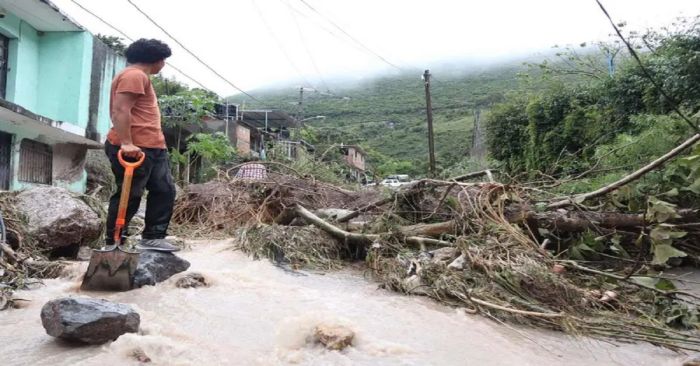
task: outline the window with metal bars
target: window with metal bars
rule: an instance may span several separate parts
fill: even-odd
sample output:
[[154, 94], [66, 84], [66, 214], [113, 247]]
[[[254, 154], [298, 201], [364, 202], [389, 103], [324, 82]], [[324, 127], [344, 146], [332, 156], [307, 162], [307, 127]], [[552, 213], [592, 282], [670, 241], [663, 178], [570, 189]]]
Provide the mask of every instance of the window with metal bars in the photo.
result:
[[18, 180], [22, 182], [45, 184], [52, 184], [52, 159], [53, 161], [52, 151], [50, 146], [39, 142], [27, 139], [22, 139], [20, 146], [20, 155]]

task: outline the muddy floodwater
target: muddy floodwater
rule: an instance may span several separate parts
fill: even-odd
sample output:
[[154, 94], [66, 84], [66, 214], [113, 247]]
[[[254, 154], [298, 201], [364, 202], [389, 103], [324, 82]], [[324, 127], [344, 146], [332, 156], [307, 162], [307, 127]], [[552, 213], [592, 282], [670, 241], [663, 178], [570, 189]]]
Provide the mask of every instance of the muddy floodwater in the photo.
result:
[[[0, 365], [120, 365], [139, 364], [130, 356], [138, 346], [151, 358], [153, 365], [542, 365], [680, 365], [686, 356], [646, 344], [615, 344], [525, 328], [517, 328], [436, 304], [425, 298], [403, 296], [379, 289], [360, 272], [349, 270], [324, 274], [305, 272], [301, 275], [282, 270], [266, 261], [254, 261], [242, 253], [230, 250], [230, 242], [195, 242], [192, 248], [180, 254], [192, 263], [190, 270], [204, 274], [213, 284], [208, 288], [182, 289], [174, 287], [177, 276], [163, 283], [124, 293], [81, 293], [77, 291], [80, 277], [88, 263], [72, 263], [63, 278], [44, 281], [44, 286], [16, 293], [17, 297], [33, 300], [24, 308], [0, 312]], [[45, 301], [64, 296], [86, 296], [99, 297], [132, 305], [141, 314], [141, 333], [123, 335], [115, 342], [102, 346], [76, 346], [48, 337], [41, 326], [40, 310]], [[329, 351], [307, 341], [313, 328], [320, 324], [340, 324], [350, 327], [356, 334], [354, 345], [343, 351]]]

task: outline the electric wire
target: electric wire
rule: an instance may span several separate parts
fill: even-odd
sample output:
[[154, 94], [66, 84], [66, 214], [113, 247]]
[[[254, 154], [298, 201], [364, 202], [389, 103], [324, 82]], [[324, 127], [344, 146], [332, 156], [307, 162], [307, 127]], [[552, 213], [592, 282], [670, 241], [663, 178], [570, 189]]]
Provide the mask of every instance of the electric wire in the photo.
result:
[[154, 25], [164, 33], [188, 53], [209, 70], [222, 80], [232, 87], [253, 100], [261, 103], [263, 102], [248, 93], [242, 89], [225, 77], [204, 61], [170, 33], [163, 27], [159, 24], [151, 17], [131, 0], [125, 0], [130, 4], [140, 13]]
[[388, 65], [400, 71], [404, 71], [402, 68], [389, 61], [385, 58], [358, 40], [346, 31], [331, 19], [321, 13], [307, 2], [308, 1], [302, 0], [298, 0], [315, 13], [332, 25], [346, 36], [351, 40], [370, 53]]
[[[129, 41], [134, 42], [134, 39], [130, 37], [125, 33], [92, 11], [82, 5], [75, 0], [71, 0], [72, 4], [73, 3], [83, 10], [122, 36]], [[202, 83], [197, 80], [169, 62], [165, 62], [168, 66], [179, 73], [183, 76], [192, 81], [199, 86], [204, 89], [215, 94], [215, 92], [208, 88]]]
[[260, 8], [255, 0], [250, 0], [253, 6], [262, 22], [272, 39], [273, 39], [284, 56], [303, 82], [305, 84], [310, 87], [315, 89], [313, 85], [306, 79], [298, 66], [291, 57], [284, 46], [284, 45], [277, 36], [271, 26], [268, 22]]
[[288, 8], [289, 13], [293, 20], [297, 29], [301, 42], [310, 60], [312, 65], [318, 76], [322, 85], [326, 90], [329, 93], [333, 94], [327, 84], [320, 70], [304, 36], [299, 22], [296, 16], [292, 10], [288, 0], [282, 0]]

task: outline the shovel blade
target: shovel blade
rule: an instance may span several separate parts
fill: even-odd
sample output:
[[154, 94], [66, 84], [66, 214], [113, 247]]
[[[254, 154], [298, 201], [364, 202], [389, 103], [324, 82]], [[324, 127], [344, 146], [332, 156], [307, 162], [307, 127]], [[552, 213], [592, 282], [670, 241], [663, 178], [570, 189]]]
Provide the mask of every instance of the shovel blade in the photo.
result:
[[81, 290], [96, 291], [127, 291], [133, 289], [134, 276], [138, 263], [139, 253], [125, 251], [120, 248], [116, 248], [112, 250], [93, 250], [88, 268], [81, 285]]

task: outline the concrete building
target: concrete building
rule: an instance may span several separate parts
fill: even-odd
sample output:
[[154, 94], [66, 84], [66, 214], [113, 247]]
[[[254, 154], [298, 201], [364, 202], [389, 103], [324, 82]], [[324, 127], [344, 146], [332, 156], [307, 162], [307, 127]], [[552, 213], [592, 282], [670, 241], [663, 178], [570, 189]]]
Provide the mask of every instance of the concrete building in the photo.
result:
[[365, 157], [366, 153], [360, 146], [356, 145], [347, 145], [341, 144], [340, 149], [343, 155], [344, 161], [347, 165], [351, 168], [350, 173], [348, 178], [352, 180], [360, 182], [366, 179], [365, 175], [366, 170]]
[[125, 60], [72, 20], [48, 0], [0, 0], [0, 190], [17, 190], [40, 184], [61, 186], [76, 192], [84, 192], [86, 183], [84, 166], [87, 149], [101, 147], [111, 123], [109, 113], [109, 93], [111, 81], [115, 74], [125, 66]]
[[296, 159], [306, 152], [313, 151], [313, 146], [301, 140], [295, 141], [290, 141], [291, 129], [301, 127], [300, 123], [283, 111], [277, 110], [240, 110], [234, 125], [234, 129], [229, 131], [229, 137], [236, 148], [239, 155], [244, 156], [251, 156], [255, 158], [262, 158], [271, 153], [274, 146], [278, 146], [277, 153], [283, 154], [285, 158]]

